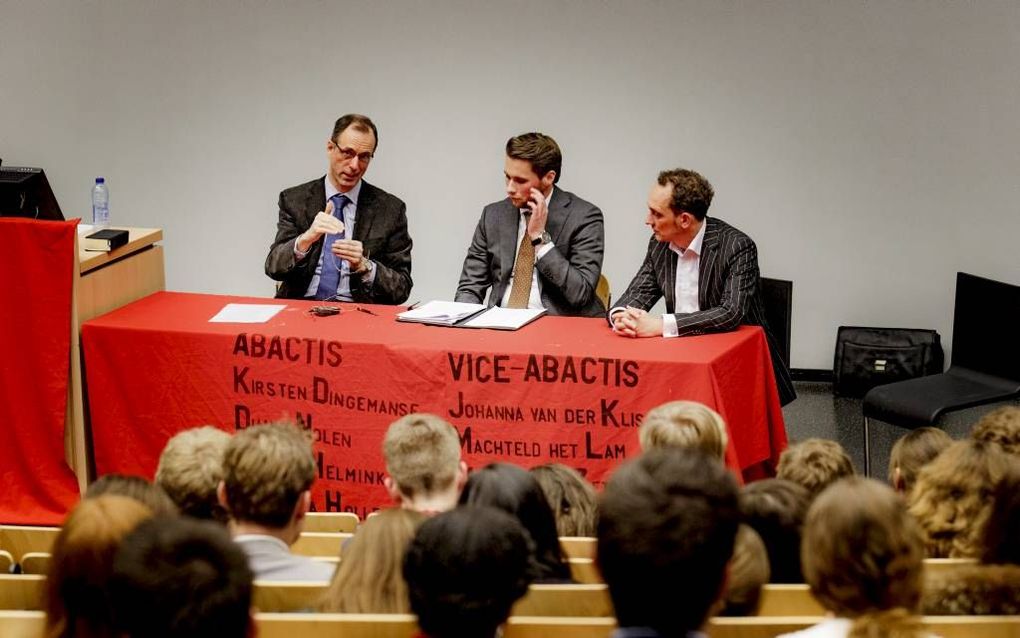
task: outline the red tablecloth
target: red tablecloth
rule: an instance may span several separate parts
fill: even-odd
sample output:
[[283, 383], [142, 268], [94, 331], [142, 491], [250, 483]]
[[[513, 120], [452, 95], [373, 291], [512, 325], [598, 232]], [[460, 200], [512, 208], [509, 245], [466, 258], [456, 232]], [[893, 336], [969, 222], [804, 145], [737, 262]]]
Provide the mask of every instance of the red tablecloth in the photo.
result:
[[[316, 510], [347, 509], [363, 514], [386, 503], [380, 442], [389, 423], [407, 412], [422, 411], [440, 415], [458, 427], [466, 460], [474, 468], [499, 459], [527, 466], [554, 461], [577, 467], [598, 485], [622, 459], [638, 455], [637, 427], [645, 411], [670, 399], [699, 400], [720, 412], [731, 428], [727, 462], [747, 478], [762, 475], [786, 445], [786, 436], [765, 338], [759, 327], [743, 327], [733, 333], [674, 339], [625, 339], [613, 334], [602, 319], [544, 317], [516, 332], [446, 328], [395, 322], [396, 307], [343, 305], [342, 315], [316, 318], [306, 312], [314, 303], [162, 292], [85, 323], [82, 331], [97, 471], [152, 475], [165, 440], [180, 430], [208, 423], [230, 430], [254, 423], [297, 415], [315, 431], [320, 474], [312, 493]], [[286, 303], [286, 308], [265, 324], [225, 324], [208, 322], [226, 303]]]

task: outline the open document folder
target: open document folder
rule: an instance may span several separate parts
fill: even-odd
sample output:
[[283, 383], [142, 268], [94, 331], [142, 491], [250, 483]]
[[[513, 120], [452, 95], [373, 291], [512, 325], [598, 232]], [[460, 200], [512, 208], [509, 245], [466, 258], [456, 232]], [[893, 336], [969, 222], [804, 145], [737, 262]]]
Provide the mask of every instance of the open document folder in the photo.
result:
[[482, 304], [441, 301], [430, 301], [416, 308], [397, 314], [397, 321], [411, 322], [454, 327], [499, 329], [506, 330], [516, 330], [546, 313], [545, 309], [511, 309], [493, 306], [489, 308]]

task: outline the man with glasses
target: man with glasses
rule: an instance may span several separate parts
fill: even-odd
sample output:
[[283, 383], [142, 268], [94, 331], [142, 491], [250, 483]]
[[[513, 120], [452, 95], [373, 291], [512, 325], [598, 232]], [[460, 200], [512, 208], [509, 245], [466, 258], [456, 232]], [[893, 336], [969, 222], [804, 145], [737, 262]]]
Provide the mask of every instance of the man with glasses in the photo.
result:
[[465, 258], [455, 300], [483, 304], [488, 290], [488, 305], [512, 308], [545, 308], [549, 314], [598, 317], [606, 311], [596, 295], [603, 260], [604, 244], [603, 214], [598, 207], [556, 186], [561, 172], [561, 150], [553, 138], [536, 132], [514, 136], [506, 144], [504, 169], [506, 198], [484, 208]]
[[412, 285], [411, 272], [412, 241], [408, 233], [405, 204], [398, 198], [364, 181], [363, 177], [376, 151], [378, 136], [375, 124], [365, 115], [347, 114], [338, 119], [326, 146], [329, 169], [327, 176], [285, 190], [280, 194], [277, 233], [266, 260], [265, 273], [281, 283], [276, 296], [282, 298], [331, 300], [389, 304], [399, 304], [407, 299]]

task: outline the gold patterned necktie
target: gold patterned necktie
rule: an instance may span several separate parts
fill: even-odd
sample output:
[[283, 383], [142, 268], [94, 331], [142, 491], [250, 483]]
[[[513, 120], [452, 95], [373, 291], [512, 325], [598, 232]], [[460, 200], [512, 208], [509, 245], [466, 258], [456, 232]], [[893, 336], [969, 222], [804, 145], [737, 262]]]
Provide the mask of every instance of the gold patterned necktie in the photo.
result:
[[[530, 296], [533, 276], [535, 255], [535, 248], [526, 230], [521, 240], [514, 265], [513, 274], [513, 283], [507, 305], [508, 308], [527, 308]], [[526, 229], [530, 215], [530, 211], [524, 215]]]

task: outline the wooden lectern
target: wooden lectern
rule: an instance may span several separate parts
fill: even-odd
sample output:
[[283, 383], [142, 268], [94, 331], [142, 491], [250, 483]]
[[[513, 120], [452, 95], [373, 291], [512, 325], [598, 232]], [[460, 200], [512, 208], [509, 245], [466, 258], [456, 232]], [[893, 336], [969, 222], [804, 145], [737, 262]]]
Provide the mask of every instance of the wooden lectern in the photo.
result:
[[67, 460], [76, 475], [81, 492], [85, 491], [93, 471], [93, 464], [85, 408], [80, 337], [80, 327], [82, 323], [165, 288], [164, 256], [162, 246], [155, 244], [162, 240], [162, 229], [128, 228], [130, 234], [127, 244], [109, 252], [90, 252], [82, 250], [76, 237], [75, 247], [77, 258], [75, 262], [72, 303], [70, 375], [65, 431], [65, 452]]

